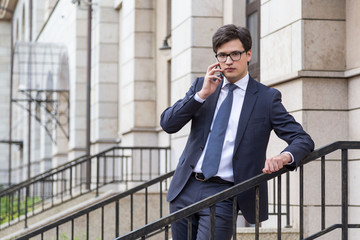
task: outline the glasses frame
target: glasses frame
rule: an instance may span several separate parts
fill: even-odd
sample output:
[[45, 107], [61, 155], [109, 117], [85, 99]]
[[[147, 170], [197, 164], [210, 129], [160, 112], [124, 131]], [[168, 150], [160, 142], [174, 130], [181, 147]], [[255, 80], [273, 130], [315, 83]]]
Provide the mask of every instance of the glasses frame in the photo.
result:
[[[224, 53], [221, 53], [225, 55], [226, 55], [226, 59], [224, 61], [220, 61], [218, 58], [218, 54], [215, 55], [216, 58], [218, 62], [223, 63], [225, 63], [227, 60], [229, 56], [232, 61], [237, 61], [241, 60], [241, 55], [247, 51], [245, 50], [242, 51], [234, 51], [228, 54]], [[234, 53], [240, 53], [240, 58], [238, 60], [234, 60], [231, 56], [231, 54], [232, 54]]]

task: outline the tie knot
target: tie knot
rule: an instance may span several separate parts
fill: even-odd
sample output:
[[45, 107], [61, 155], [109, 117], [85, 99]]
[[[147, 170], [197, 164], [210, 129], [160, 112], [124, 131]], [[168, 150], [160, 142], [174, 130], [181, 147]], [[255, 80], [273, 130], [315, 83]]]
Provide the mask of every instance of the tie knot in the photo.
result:
[[229, 91], [231, 91], [231, 92], [238, 87], [237, 86], [237, 85], [229, 83], [228, 86]]

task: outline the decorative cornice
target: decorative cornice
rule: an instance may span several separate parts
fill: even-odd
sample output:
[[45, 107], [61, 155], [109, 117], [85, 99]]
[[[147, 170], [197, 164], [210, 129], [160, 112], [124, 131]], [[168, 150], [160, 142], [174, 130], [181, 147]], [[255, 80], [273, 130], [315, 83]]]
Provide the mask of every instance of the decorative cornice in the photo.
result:
[[262, 82], [268, 86], [272, 86], [287, 82], [293, 80], [301, 78], [329, 78], [342, 79], [346, 79], [355, 77], [360, 76], [360, 66], [359, 68], [355, 68], [343, 71], [330, 71], [308, 70], [302, 70], [295, 72], [290, 73], [277, 78], [270, 79]]

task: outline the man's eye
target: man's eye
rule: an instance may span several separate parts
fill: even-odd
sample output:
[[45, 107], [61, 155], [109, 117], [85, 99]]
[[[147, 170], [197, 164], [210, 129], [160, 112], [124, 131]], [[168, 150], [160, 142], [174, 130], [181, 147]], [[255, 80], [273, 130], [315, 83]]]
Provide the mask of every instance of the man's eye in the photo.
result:
[[218, 54], [218, 57], [222, 58], [226, 57], [226, 54]]
[[232, 52], [231, 55], [233, 57], [238, 57], [240, 54], [240, 52]]

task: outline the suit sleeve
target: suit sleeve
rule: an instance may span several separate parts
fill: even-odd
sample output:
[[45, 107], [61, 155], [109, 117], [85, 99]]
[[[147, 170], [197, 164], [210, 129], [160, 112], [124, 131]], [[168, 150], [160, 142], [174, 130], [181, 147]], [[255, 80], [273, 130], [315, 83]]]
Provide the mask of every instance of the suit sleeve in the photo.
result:
[[184, 98], [179, 100], [172, 106], [166, 109], [161, 115], [160, 125], [165, 132], [170, 133], [174, 133], [178, 131], [190, 121], [192, 117], [198, 110], [203, 104], [194, 99], [194, 95], [196, 94], [197, 90], [202, 84], [201, 78], [197, 78], [192, 85], [186, 94]]
[[281, 94], [278, 90], [274, 90], [273, 99], [271, 103], [271, 118], [272, 126], [277, 136], [282, 139], [288, 143], [288, 146], [282, 151], [288, 151], [293, 155], [294, 159], [294, 163], [286, 166], [286, 167], [293, 171], [300, 163], [302, 159], [314, 149], [314, 143], [310, 136], [304, 131], [302, 127], [287, 111], [281, 102]]

